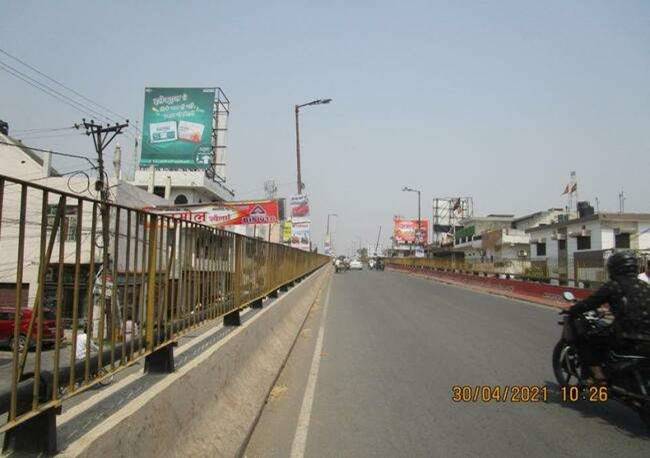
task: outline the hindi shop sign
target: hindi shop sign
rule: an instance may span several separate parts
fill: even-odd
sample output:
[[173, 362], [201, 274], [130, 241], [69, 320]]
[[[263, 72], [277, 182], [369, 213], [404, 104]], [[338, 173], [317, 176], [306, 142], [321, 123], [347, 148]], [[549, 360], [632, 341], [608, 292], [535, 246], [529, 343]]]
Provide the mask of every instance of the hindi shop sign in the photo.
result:
[[199, 223], [215, 227], [221, 227], [237, 225], [275, 224], [279, 222], [279, 212], [277, 200], [264, 200], [265, 201], [230, 202], [208, 205], [173, 207], [165, 207], [147, 208], [149, 212], [173, 217], [188, 221]]
[[214, 162], [212, 142], [215, 88], [145, 88], [145, 95], [140, 166], [146, 167], [152, 165], [158, 168], [177, 169], [206, 169]]

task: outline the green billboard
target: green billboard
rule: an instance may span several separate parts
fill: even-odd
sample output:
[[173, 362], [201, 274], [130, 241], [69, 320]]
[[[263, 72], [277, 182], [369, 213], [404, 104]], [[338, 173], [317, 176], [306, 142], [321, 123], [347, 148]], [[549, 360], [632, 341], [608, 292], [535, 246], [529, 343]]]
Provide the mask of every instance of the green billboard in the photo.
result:
[[205, 169], [213, 162], [212, 135], [213, 131], [213, 116], [215, 93], [215, 88], [145, 88], [145, 97], [140, 166], [146, 167], [152, 165], [158, 168]]

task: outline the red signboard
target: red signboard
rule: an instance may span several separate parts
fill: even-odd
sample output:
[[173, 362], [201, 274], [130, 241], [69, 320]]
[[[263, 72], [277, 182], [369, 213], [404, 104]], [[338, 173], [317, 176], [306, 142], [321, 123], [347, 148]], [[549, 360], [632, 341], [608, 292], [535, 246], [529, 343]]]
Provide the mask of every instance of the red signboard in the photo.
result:
[[153, 213], [161, 214], [208, 225], [220, 227], [234, 225], [267, 224], [274, 224], [279, 222], [279, 209], [277, 200], [263, 200], [261, 201], [223, 202], [216, 204], [147, 208], [147, 210]]
[[418, 237], [418, 219], [408, 220], [398, 218], [394, 218], [394, 227], [393, 236], [396, 244], [421, 244], [426, 245], [428, 242], [428, 220], [424, 219], [421, 219], [419, 224], [420, 228], [420, 233]]

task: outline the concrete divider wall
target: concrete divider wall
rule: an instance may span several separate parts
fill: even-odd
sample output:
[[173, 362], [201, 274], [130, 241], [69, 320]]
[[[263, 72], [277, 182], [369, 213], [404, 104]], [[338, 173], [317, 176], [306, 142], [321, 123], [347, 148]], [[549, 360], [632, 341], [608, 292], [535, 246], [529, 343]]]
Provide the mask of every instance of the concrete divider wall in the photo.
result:
[[314, 301], [331, 276], [331, 268], [325, 266], [282, 296], [278, 302], [263, 310], [198, 357], [166, 377], [150, 390], [134, 400], [77, 444], [74, 450], [66, 450], [65, 456], [136, 456], [141, 457], [166, 456], [234, 456], [242, 452], [241, 448], [251, 431], [272, 386]]
[[554, 302], [558, 305], [563, 305], [567, 304], [564, 300], [562, 294], [565, 290], [573, 293], [576, 298], [581, 299], [588, 297], [593, 291], [593, 290], [546, 284], [520, 280], [506, 279], [487, 276], [474, 275], [465, 273], [430, 269], [410, 266], [390, 265], [390, 268], [396, 270], [417, 273], [444, 280], [489, 289], [487, 290], [499, 291], [506, 294], [508, 293], [533, 299], [538, 298], [546, 302]]

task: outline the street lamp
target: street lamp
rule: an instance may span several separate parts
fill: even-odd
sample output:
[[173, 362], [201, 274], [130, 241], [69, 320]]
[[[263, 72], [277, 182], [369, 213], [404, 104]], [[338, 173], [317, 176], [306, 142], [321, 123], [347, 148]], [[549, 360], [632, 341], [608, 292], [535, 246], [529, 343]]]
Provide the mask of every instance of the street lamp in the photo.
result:
[[403, 187], [402, 191], [405, 192], [414, 192], [418, 194], [418, 226], [416, 242], [418, 242], [417, 238], [419, 238], [420, 244], [422, 240], [421, 227], [421, 191], [419, 190], [408, 187]]
[[299, 109], [303, 107], [324, 104], [328, 104], [333, 100], [328, 98], [329, 99], [319, 99], [306, 103], [298, 105], [295, 105], [295, 114], [296, 136], [296, 144], [297, 166], [297, 193], [300, 195], [304, 186], [301, 179], [301, 172], [300, 151], [299, 128]]

